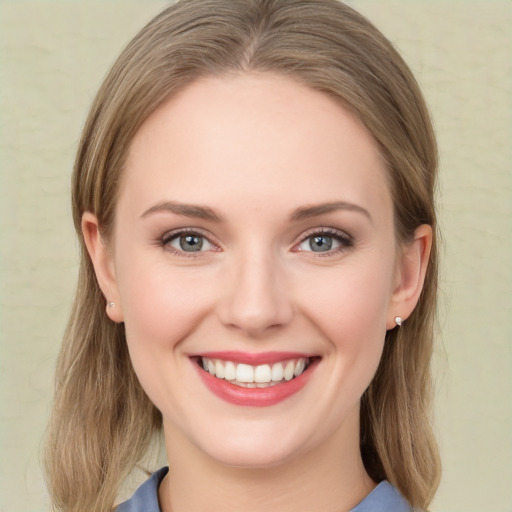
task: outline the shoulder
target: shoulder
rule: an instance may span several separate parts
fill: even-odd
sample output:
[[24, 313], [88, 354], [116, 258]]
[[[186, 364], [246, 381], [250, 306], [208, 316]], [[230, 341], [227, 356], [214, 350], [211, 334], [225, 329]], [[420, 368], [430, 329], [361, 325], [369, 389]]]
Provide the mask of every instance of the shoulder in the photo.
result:
[[135, 492], [130, 499], [122, 503], [116, 508], [115, 507], [114, 512], [161, 512], [160, 509], [158, 499], [158, 489], [159, 485], [168, 471], [168, 467], [164, 467], [152, 474], [150, 478], [143, 483]]
[[396, 488], [386, 481], [381, 481], [375, 488], [365, 499], [349, 512], [413, 512], [413, 508], [409, 504]]

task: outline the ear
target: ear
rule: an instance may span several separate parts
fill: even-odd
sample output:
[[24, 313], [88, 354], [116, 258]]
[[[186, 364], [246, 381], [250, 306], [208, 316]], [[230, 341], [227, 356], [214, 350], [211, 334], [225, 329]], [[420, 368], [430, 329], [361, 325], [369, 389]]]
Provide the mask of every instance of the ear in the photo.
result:
[[[97, 217], [93, 214], [89, 212], [85, 212], [82, 217], [81, 227], [86, 247], [93, 264], [97, 280], [106, 300], [106, 310], [107, 314], [111, 320], [117, 323], [124, 321], [121, 305], [120, 297], [116, 281], [112, 254], [101, 237], [99, 230], [99, 225]], [[111, 306], [112, 302], [115, 305]]]
[[402, 246], [396, 267], [392, 294], [389, 307], [387, 321], [387, 329], [393, 329], [396, 325], [395, 318], [400, 316], [403, 321], [412, 313], [419, 299], [423, 286], [429, 259], [433, 237], [431, 225], [421, 225], [415, 231], [414, 236], [412, 241]]

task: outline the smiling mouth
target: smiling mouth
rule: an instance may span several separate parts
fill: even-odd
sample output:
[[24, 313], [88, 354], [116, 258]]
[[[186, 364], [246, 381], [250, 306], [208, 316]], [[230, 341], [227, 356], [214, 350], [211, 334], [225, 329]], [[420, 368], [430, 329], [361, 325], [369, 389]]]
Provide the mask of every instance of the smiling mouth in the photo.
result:
[[196, 359], [198, 365], [212, 376], [218, 379], [226, 381], [236, 386], [247, 388], [267, 388], [288, 382], [302, 375], [316, 358], [304, 357], [277, 362], [270, 364], [265, 364], [253, 365], [226, 360], [205, 357], [203, 356]]

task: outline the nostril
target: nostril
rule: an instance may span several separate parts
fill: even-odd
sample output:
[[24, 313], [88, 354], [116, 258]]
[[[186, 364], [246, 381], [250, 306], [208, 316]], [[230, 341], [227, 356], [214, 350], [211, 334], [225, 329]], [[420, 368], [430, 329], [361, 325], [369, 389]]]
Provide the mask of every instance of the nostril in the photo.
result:
[[292, 308], [285, 298], [279, 298], [268, 293], [267, 296], [249, 297], [238, 294], [227, 300], [219, 306], [219, 316], [223, 324], [239, 330], [250, 336], [258, 336], [270, 330], [274, 331], [288, 324], [292, 318], [293, 314]]
[[290, 302], [289, 288], [284, 281], [286, 277], [280, 270], [282, 265], [270, 257], [266, 248], [269, 244], [261, 240], [257, 245], [253, 239], [251, 243], [246, 243], [247, 250], [244, 254], [233, 253], [231, 272], [224, 282], [221, 294], [216, 303], [218, 316], [223, 325], [232, 329], [236, 329], [246, 337], [259, 338], [289, 323], [293, 316], [293, 309]]

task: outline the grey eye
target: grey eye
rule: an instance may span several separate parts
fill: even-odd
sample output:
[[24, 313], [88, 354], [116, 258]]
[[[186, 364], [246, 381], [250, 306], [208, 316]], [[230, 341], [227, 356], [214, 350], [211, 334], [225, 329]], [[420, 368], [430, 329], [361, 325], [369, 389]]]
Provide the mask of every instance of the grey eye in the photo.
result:
[[212, 247], [210, 242], [204, 237], [200, 235], [191, 233], [187, 233], [176, 237], [170, 242], [170, 246], [178, 250], [185, 252], [196, 252], [208, 250], [211, 250]]
[[338, 247], [341, 243], [332, 237], [327, 235], [318, 234], [309, 237], [300, 244], [299, 249], [303, 251], [326, 252]]

